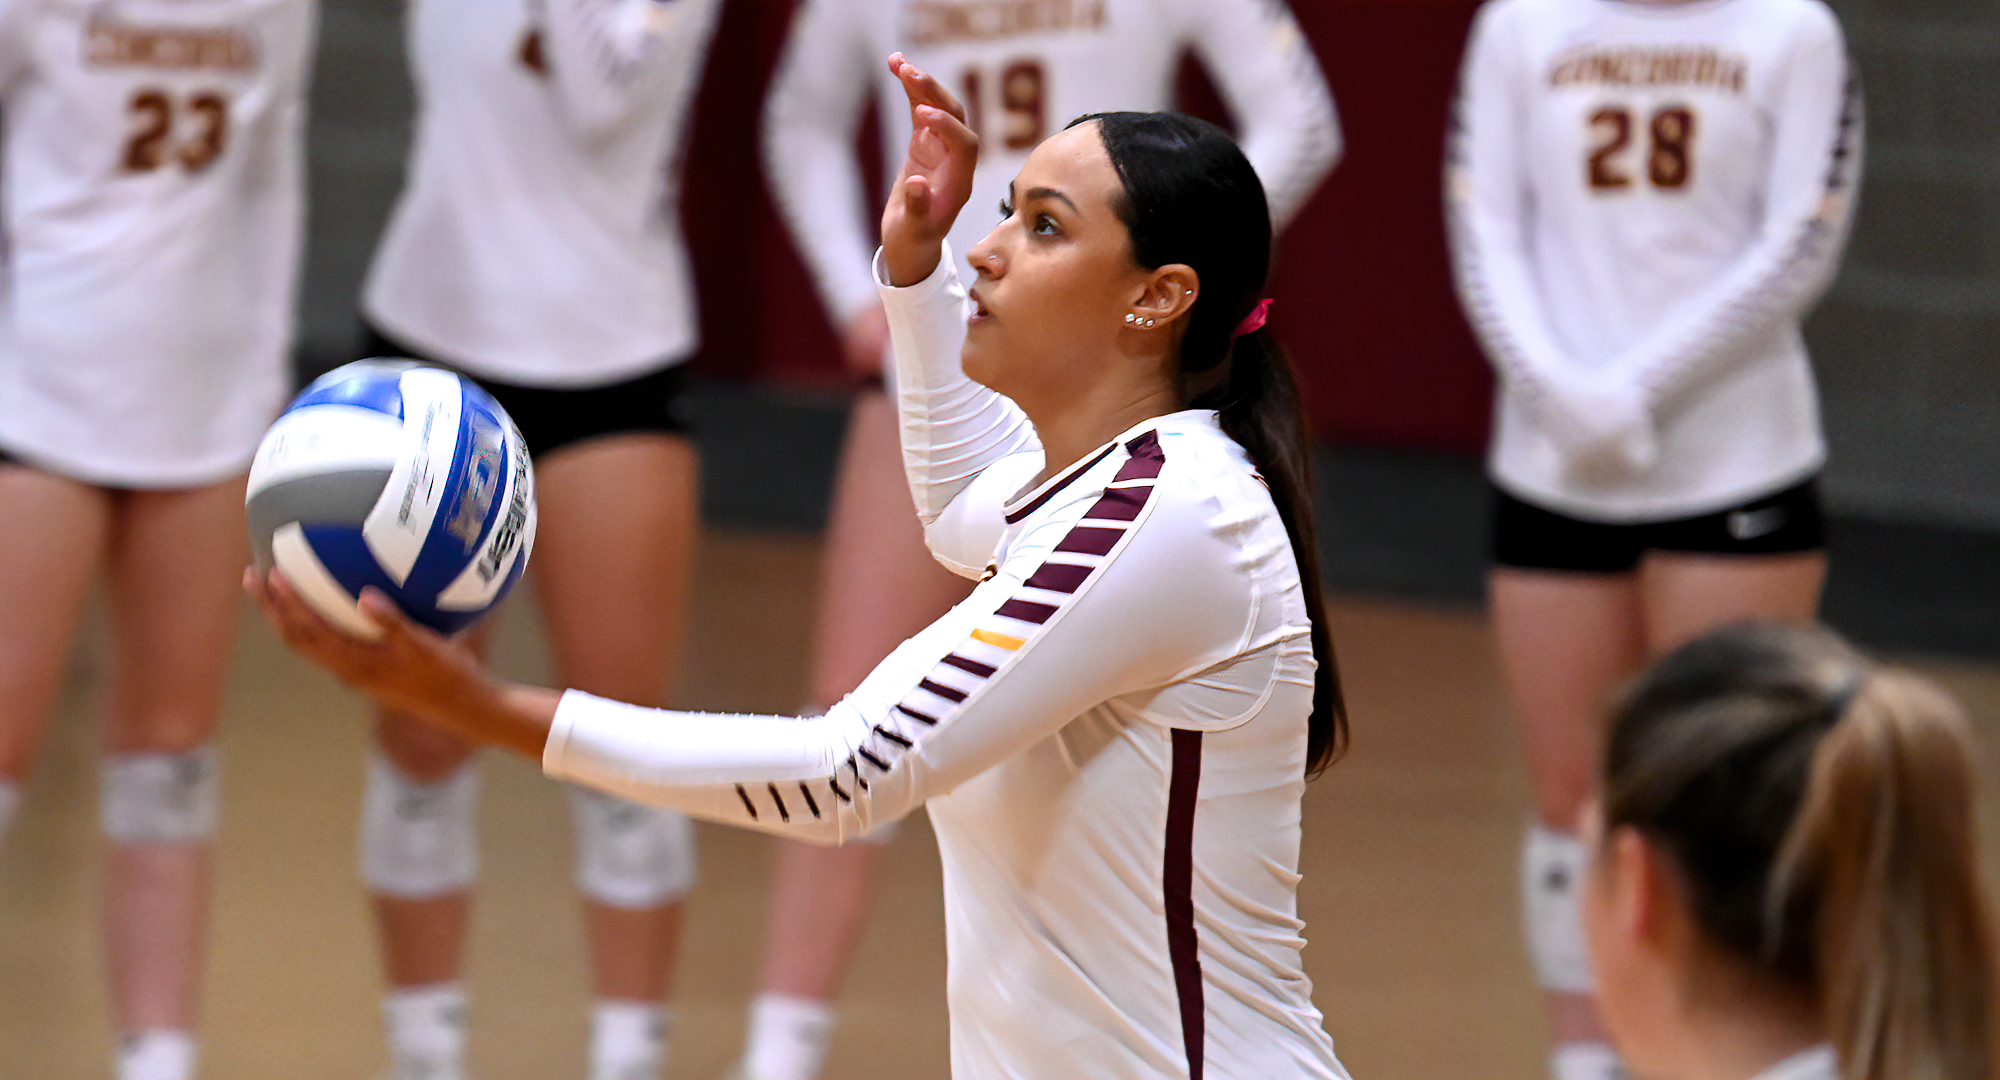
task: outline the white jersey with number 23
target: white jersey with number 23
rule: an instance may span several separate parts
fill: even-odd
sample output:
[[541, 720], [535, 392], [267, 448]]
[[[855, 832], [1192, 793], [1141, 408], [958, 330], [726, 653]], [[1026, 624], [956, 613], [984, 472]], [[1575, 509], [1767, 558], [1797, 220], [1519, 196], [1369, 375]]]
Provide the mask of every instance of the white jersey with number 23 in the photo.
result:
[[0, 312], [0, 449], [63, 474], [107, 486], [165, 488], [203, 485], [243, 472], [290, 384], [288, 361], [302, 210], [302, 123], [315, 16], [313, 0], [124, 0], [114, 3], [13, 0], [0, 6], [0, 109], [5, 115], [3, 175], [6, 270]]

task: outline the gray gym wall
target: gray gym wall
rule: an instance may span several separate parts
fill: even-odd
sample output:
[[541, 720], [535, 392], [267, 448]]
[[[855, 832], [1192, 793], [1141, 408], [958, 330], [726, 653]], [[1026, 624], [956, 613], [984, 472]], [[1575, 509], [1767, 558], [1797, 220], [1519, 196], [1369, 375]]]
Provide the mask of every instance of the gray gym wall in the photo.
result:
[[[1839, 278], [1806, 329], [1823, 384], [1826, 422], [1834, 452], [1825, 483], [1832, 508], [1848, 516], [2000, 530], [2000, 4], [1985, 0], [1834, 0], [1864, 80], [1869, 116], [1865, 176], [1856, 230]], [[312, 105], [310, 221], [299, 354], [301, 368], [311, 373], [351, 358], [355, 342], [355, 296], [367, 259], [400, 181], [409, 134], [410, 90], [401, 52], [400, 5], [389, 0], [325, 0]]]
[[1826, 422], [1834, 456], [1825, 477], [1829, 499], [1840, 511], [1867, 517], [2000, 529], [2000, 5], [1986, 0], [1834, 0], [1863, 80], [1868, 126], [1863, 188], [1856, 226], [1839, 278], [1806, 327], [1821, 380]]

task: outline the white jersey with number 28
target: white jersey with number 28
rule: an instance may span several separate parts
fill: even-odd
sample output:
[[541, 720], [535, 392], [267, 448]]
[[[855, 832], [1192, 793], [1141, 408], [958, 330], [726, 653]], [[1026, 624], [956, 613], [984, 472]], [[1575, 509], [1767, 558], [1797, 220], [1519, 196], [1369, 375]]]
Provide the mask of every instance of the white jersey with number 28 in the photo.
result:
[[0, 6], [0, 110], [5, 113], [3, 172], [6, 270], [0, 313], [0, 450], [68, 475], [109, 486], [163, 488], [201, 485], [242, 472], [289, 386], [288, 360], [302, 209], [302, 122], [315, 15], [313, 0], [124, 0], [114, 3], [13, 0]]
[[[1482, 9], [1472, 33], [1462, 79], [1448, 190], [1461, 297], [1501, 380], [1492, 465], [1496, 481], [1519, 497], [1575, 517], [1612, 522], [1663, 520], [1707, 513], [1783, 488], [1814, 473], [1824, 456], [1815, 391], [1799, 324], [1834, 272], [1852, 213], [1861, 149], [1859, 97], [1836, 18], [1819, 0], [1695, 0], [1679, 4], [1613, 0], [1500, 0]], [[1606, 441], [1640, 449], [1622, 472], [1578, 468]]]

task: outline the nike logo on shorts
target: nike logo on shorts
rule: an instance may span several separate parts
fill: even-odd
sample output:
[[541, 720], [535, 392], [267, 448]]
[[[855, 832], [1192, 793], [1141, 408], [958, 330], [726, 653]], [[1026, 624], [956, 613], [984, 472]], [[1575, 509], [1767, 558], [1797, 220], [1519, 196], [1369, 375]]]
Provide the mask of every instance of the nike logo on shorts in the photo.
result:
[[1729, 513], [1726, 519], [1726, 527], [1731, 537], [1739, 541], [1748, 541], [1774, 532], [1783, 527], [1787, 519], [1787, 513], [1783, 507], [1774, 506], [1756, 510], [1740, 510]]

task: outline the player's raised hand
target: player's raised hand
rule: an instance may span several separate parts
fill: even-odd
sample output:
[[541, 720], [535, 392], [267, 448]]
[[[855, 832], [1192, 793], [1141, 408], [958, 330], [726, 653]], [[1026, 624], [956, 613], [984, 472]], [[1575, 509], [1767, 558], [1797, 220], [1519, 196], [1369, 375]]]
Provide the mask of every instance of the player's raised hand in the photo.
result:
[[966, 124], [964, 108], [948, 90], [897, 52], [888, 58], [889, 69], [900, 80], [911, 107], [912, 139], [882, 218], [884, 258], [890, 285], [912, 286], [930, 275], [940, 259], [942, 242], [971, 193], [979, 140]]

